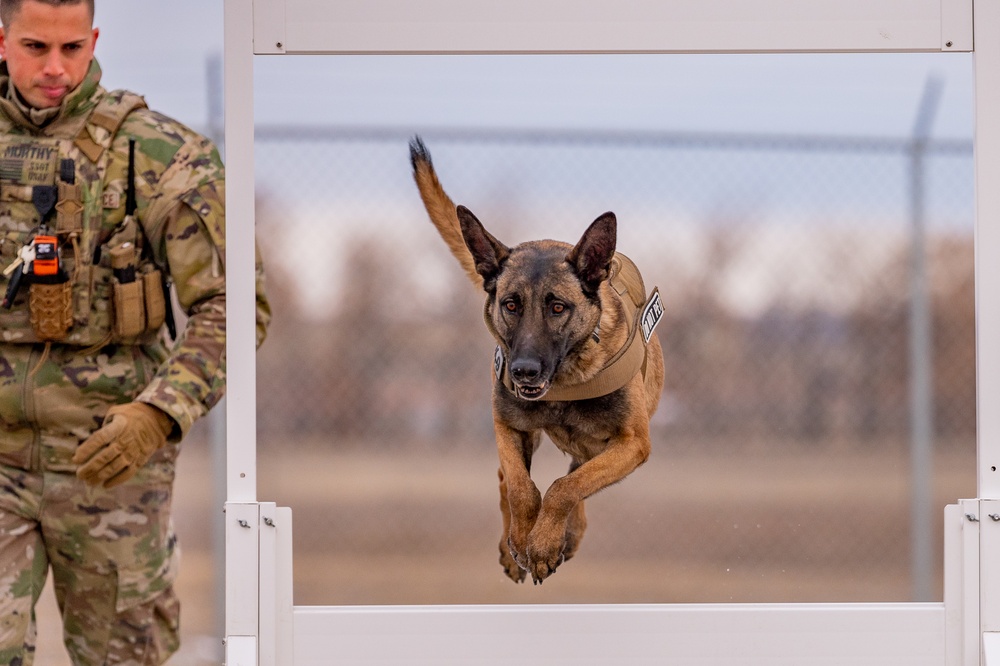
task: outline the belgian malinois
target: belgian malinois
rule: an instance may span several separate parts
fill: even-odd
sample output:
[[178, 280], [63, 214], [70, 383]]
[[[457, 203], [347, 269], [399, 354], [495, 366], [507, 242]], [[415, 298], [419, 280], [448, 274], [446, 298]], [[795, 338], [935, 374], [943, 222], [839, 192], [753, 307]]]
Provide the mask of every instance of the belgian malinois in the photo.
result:
[[[494, 360], [493, 416], [499, 457], [499, 485], [503, 530], [500, 542], [500, 562], [508, 578], [521, 583], [529, 572], [537, 585], [577, 552], [586, 527], [584, 499], [625, 477], [648, 459], [650, 451], [649, 420], [657, 408], [664, 378], [662, 349], [652, 330], [663, 313], [657, 292], [647, 301], [641, 278], [631, 261], [616, 252], [616, 218], [610, 211], [596, 218], [576, 245], [542, 239], [508, 247], [491, 235], [469, 209], [455, 205], [441, 186], [425, 146], [418, 136], [409, 144], [413, 173], [429, 217], [473, 283], [486, 291], [485, 324], [498, 342]], [[554, 481], [543, 497], [530, 477], [530, 465], [543, 431], [571, 460], [568, 474]]]

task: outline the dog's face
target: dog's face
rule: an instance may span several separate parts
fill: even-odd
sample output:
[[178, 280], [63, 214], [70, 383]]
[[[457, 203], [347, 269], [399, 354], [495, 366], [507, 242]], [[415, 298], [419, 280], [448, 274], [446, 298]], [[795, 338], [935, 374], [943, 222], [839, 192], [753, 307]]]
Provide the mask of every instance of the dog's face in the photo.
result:
[[551, 387], [561, 367], [595, 337], [601, 314], [600, 285], [608, 279], [616, 242], [616, 219], [612, 213], [606, 213], [593, 222], [575, 246], [555, 241], [532, 241], [510, 248], [497, 241], [468, 209], [459, 206], [457, 210], [464, 240], [474, 259], [489, 299], [487, 313], [506, 355], [509, 373], [518, 396], [528, 400], [540, 400]]

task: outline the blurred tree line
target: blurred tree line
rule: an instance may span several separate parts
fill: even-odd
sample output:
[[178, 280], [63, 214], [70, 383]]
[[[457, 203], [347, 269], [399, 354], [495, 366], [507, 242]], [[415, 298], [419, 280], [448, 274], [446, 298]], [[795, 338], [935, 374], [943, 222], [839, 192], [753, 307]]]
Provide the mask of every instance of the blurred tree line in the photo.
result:
[[[656, 277], [666, 300], [666, 317], [657, 331], [664, 346], [667, 382], [661, 408], [653, 423], [657, 436], [681, 446], [772, 444], [871, 446], [905, 442], [908, 433], [909, 321], [909, 246], [905, 243], [864, 282], [846, 272], [842, 280], [855, 280], [858, 294], [846, 310], [791, 304], [781, 299], [754, 315], [727, 308], [719, 278], [732, 268], [741, 244], [716, 233], [705, 266], [691, 274], [666, 274]], [[470, 441], [492, 447], [489, 369], [494, 345], [481, 322], [482, 298], [455, 267], [452, 290], [422, 308], [411, 278], [421, 265], [390, 240], [361, 237], [344, 240], [338, 289], [327, 315], [317, 316], [305, 306], [295, 267], [267, 254], [280, 224], [270, 224], [267, 201], [258, 203], [258, 232], [268, 269], [268, 290], [276, 313], [269, 338], [258, 357], [258, 427], [262, 437], [284, 444], [318, 442], [340, 446], [468, 446]], [[934, 423], [939, 445], [975, 441], [975, 322], [972, 238], [934, 237], [927, 245], [933, 333]]]
[[[805, 444], [829, 440], [862, 445], [888, 440], [905, 442], [909, 427], [909, 338], [910, 332], [909, 247], [904, 244], [870, 284], [859, 284], [860, 295], [846, 312], [775, 304], [754, 317], [739, 316], [724, 306], [711, 280], [692, 281], [679, 287], [680, 297], [671, 306], [660, 332], [665, 351], [669, 389], [676, 402], [671, 429], [677, 434], [703, 440], [794, 441]], [[939, 442], [975, 441], [975, 318], [973, 251], [971, 239], [937, 238], [929, 250], [933, 349], [934, 423]]]

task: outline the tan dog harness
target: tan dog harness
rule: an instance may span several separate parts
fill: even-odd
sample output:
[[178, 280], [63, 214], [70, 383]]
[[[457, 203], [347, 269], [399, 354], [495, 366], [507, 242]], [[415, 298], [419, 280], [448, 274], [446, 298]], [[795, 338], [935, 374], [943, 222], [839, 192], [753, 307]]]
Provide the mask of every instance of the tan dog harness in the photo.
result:
[[[645, 377], [647, 345], [664, 312], [658, 289], [654, 288], [648, 299], [640, 272], [633, 262], [623, 254], [617, 252], [612, 259], [609, 284], [622, 299], [629, 333], [626, 342], [594, 377], [583, 383], [567, 386], [553, 385], [540, 400], [551, 401], [571, 401], [591, 399], [609, 394], [623, 387], [640, 371]], [[502, 348], [499, 344], [495, 349], [493, 371], [495, 380], [501, 381], [507, 389], [516, 394], [515, 388], [507, 368]], [[496, 339], [500, 339], [487, 316], [487, 327]]]

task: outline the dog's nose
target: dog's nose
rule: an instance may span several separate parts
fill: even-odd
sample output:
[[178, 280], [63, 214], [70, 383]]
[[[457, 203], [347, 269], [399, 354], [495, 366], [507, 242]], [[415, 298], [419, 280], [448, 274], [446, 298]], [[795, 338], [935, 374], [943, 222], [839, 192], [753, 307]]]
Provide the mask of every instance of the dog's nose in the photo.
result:
[[541, 375], [542, 371], [542, 367], [540, 361], [533, 359], [518, 359], [511, 362], [510, 371], [515, 381], [528, 383], [538, 379]]

